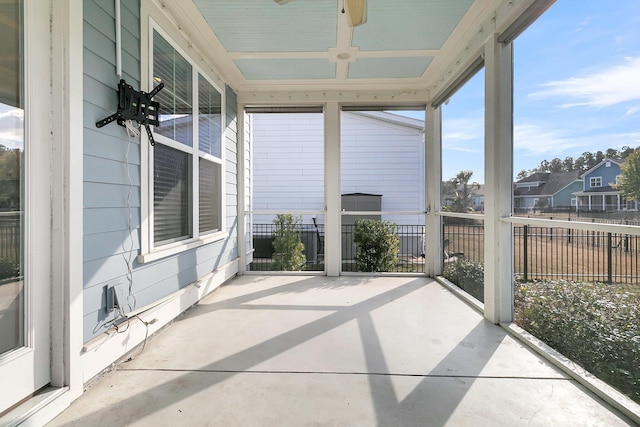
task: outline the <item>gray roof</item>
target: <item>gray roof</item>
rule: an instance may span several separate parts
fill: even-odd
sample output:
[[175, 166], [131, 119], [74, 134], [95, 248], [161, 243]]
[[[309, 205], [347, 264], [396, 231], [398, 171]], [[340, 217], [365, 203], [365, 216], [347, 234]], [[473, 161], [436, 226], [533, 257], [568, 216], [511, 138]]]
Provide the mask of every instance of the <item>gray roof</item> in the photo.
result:
[[545, 172], [535, 173], [521, 180], [517, 181], [517, 183], [535, 182], [542, 182], [544, 183], [536, 187], [528, 188], [518, 188], [514, 189], [514, 196], [550, 196], [554, 195], [573, 182], [579, 179], [579, 171], [572, 171], [570, 172]]

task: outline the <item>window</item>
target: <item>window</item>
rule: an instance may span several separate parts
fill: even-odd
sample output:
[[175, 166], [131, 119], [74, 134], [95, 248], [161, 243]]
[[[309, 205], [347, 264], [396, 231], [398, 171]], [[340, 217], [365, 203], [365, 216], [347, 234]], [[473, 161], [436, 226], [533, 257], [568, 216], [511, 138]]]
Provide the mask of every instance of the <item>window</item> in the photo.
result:
[[166, 86], [155, 97], [160, 103], [159, 125], [154, 130], [156, 145], [152, 149], [152, 217], [152, 248], [176, 242], [193, 240], [222, 231], [222, 178], [223, 174], [222, 149], [222, 94], [197, 67], [191, 60], [174, 47], [170, 41], [154, 28], [153, 32], [152, 75], [154, 87], [161, 82]]
[[590, 180], [590, 187], [601, 187], [602, 185], [602, 177], [591, 177]]

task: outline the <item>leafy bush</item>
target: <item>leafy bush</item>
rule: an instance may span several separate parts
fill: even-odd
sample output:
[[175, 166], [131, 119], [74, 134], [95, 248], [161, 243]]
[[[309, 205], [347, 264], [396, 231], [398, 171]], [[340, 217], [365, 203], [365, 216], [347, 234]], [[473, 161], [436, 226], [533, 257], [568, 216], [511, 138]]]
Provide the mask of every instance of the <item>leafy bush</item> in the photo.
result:
[[385, 221], [366, 219], [361, 219], [356, 221], [356, 225], [354, 231], [354, 242], [357, 248], [356, 257], [356, 263], [358, 271], [365, 272], [387, 272], [394, 271], [397, 261], [397, 256], [399, 248], [399, 238], [396, 233], [396, 224], [389, 221]]
[[484, 298], [484, 267], [483, 263], [477, 263], [465, 260], [456, 260], [458, 261], [446, 263], [442, 275], [447, 279], [461, 288], [478, 300], [483, 302]]
[[301, 217], [288, 214], [278, 214], [274, 220], [275, 227], [273, 247], [275, 252], [273, 256], [273, 269], [276, 271], [299, 271], [306, 261], [304, 253], [304, 244], [300, 241], [301, 221]]
[[565, 281], [546, 281], [531, 283], [516, 283], [515, 296], [515, 320], [517, 324], [567, 357], [577, 362], [587, 370], [640, 403], [640, 295], [619, 290], [610, 285], [595, 283], [580, 283]]
[[20, 276], [20, 268], [19, 263], [11, 259], [5, 258], [0, 258], [0, 280], [11, 278], [15, 278]]

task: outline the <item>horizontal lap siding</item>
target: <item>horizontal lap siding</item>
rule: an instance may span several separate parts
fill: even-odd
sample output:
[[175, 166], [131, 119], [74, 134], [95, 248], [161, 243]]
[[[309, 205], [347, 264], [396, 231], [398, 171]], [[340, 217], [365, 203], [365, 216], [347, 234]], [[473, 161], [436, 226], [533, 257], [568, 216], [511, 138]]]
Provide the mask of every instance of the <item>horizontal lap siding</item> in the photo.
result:
[[[413, 127], [350, 113], [343, 113], [341, 117], [341, 192], [382, 194], [382, 211], [419, 211], [423, 209], [424, 189], [424, 144], [421, 131]], [[324, 205], [324, 164], [323, 115], [287, 114], [255, 114], [253, 118], [253, 149], [254, 185], [253, 210], [322, 210]], [[402, 216], [389, 216], [388, 218], [400, 224], [416, 224], [421, 218]], [[270, 216], [261, 216], [254, 222], [259, 223], [270, 222]]]
[[[114, 122], [100, 129], [94, 123], [114, 113], [117, 106], [117, 86], [115, 42], [115, 17], [114, 2], [87, 0], [84, 4], [84, 77], [83, 81], [84, 99], [84, 228], [83, 246], [84, 305], [84, 337], [86, 341], [103, 331], [107, 322], [113, 319], [114, 313], [106, 313], [104, 285], [118, 283], [128, 290], [127, 271], [127, 260], [136, 258], [140, 248], [140, 138], [128, 138], [125, 130]], [[123, 78], [136, 89], [140, 87], [140, 57], [139, 0], [125, 0], [121, 3], [123, 62]]]
[[[129, 295], [130, 284], [132, 295], [128, 302], [136, 308], [144, 307], [186, 286], [222, 265], [237, 259], [237, 189], [236, 98], [231, 90], [227, 89], [227, 127], [225, 135], [225, 164], [224, 187], [227, 193], [224, 207], [228, 237], [223, 240], [150, 263], [138, 264], [135, 257], [140, 253], [141, 223], [141, 173], [140, 138], [128, 138], [125, 129], [113, 123], [99, 129], [95, 127], [95, 122], [114, 113], [117, 106], [117, 82], [115, 59], [115, 22], [113, 1], [86, 0], [84, 4], [84, 142], [84, 207], [83, 270], [84, 340], [89, 340], [105, 330], [116, 313], [106, 313], [104, 286], [114, 284], [121, 288], [124, 295]], [[136, 89], [140, 89], [140, 0], [122, 0], [121, 11], [122, 20], [123, 78]], [[128, 261], [131, 265], [132, 281], [128, 282]]]

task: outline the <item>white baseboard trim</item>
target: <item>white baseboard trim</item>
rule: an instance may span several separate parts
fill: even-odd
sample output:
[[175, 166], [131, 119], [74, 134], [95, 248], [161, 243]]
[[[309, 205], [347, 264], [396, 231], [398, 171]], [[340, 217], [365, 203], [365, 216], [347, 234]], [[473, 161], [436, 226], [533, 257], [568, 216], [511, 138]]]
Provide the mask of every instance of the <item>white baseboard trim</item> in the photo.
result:
[[238, 261], [234, 260], [195, 282], [140, 311], [134, 316], [129, 318], [130, 324], [126, 331], [119, 333], [113, 328], [88, 342], [83, 347], [80, 358], [84, 385], [105, 371], [106, 371], [133, 349], [142, 344], [146, 336], [150, 336], [168, 324], [190, 307], [238, 273]]

